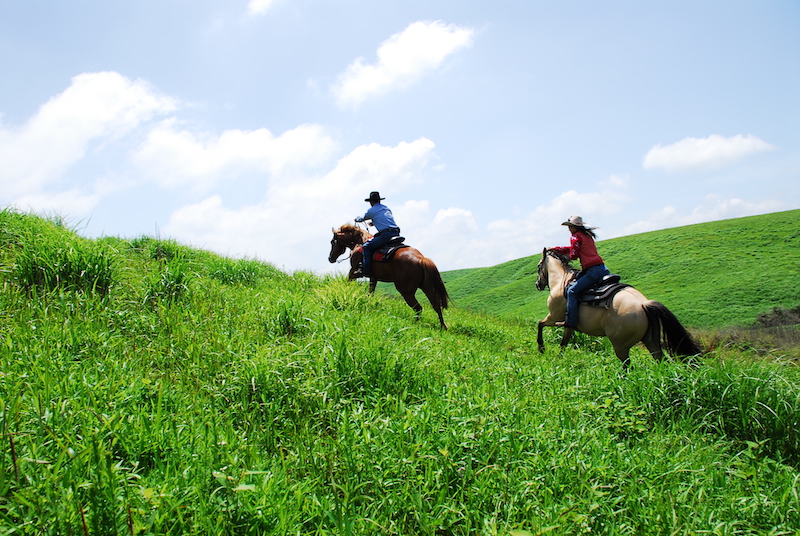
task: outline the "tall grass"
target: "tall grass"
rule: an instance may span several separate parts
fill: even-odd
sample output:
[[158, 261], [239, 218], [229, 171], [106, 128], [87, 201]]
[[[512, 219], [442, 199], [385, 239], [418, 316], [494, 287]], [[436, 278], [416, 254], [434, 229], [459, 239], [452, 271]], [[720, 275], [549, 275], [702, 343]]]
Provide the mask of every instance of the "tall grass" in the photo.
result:
[[83, 292], [95, 292], [103, 296], [109, 292], [115, 280], [113, 257], [113, 252], [102, 244], [76, 238], [71, 232], [63, 227], [63, 222], [60, 218], [50, 225], [31, 216], [5, 209], [1, 213], [0, 244], [15, 252], [13, 264], [7, 269], [11, 274], [10, 280], [29, 291], [48, 291], [59, 290]]
[[[3, 284], [0, 301], [0, 534], [546, 534], [795, 534], [800, 523], [797, 417], [800, 413], [800, 371], [778, 361], [754, 360], [737, 348], [723, 347], [696, 368], [673, 362], [656, 363], [641, 349], [634, 350], [632, 371], [625, 377], [606, 341], [578, 336], [575, 345], [559, 351], [556, 332], [547, 334], [550, 349], [542, 356], [536, 351], [535, 325], [449, 309], [450, 331], [439, 330], [437, 316], [427, 307], [419, 324], [402, 300], [368, 295], [364, 286], [340, 278], [271, 272], [250, 281], [215, 276], [218, 259], [192, 250], [168, 259], [119, 243], [116, 248], [117, 282], [105, 296], [89, 292], [30, 293], [16, 284]], [[148, 284], [174, 262], [183, 262], [187, 293], [146, 303]], [[12, 265], [20, 252], [16, 247], [1, 250], [2, 265]]]

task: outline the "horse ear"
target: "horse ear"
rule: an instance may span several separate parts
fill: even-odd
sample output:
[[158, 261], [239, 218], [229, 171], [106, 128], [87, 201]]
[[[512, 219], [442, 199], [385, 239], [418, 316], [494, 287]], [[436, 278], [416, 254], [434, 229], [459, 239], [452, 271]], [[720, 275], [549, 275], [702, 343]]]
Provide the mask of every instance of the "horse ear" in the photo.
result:
[[542, 252], [542, 256], [545, 256], [547, 253], [547, 249], [549, 248], [545, 247], [544, 247]]

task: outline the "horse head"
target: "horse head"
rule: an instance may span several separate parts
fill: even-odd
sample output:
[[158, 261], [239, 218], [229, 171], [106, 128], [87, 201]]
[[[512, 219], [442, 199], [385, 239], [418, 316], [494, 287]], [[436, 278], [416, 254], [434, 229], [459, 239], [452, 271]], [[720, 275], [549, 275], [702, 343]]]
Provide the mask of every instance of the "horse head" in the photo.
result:
[[331, 250], [328, 259], [330, 263], [335, 263], [338, 258], [347, 250], [346, 246], [342, 243], [343, 239], [343, 236], [341, 232], [336, 230], [337, 229], [332, 229], [333, 233], [333, 237], [331, 241]]
[[367, 233], [361, 229], [350, 224], [346, 224], [337, 229], [333, 229], [333, 237], [331, 241], [331, 250], [328, 259], [330, 263], [334, 263], [347, 249], [352, 249], [358, 245], [365, 243]]
[[558, 261], [553, 268], [557, 277], [556, 284], [565, 277], [570, 278], [579, 271], [571, 266], [569, 257], [562, 255], [551, 249], [544, 248], [541, 259], [538, 265], [538, 275], [536, 285], [537, 290], [542, 291], [550, 285], [551, 270], [549, 261], [550, 257]]
[[538, 264], [538, 275], [536, 283], [536, 287], [539, 292], [545, 290], [549, 283], [549, 277], [547, 267], [547, 262], [548, 252], [547, 248], [544, 248], [542, 254], [540, 262]]

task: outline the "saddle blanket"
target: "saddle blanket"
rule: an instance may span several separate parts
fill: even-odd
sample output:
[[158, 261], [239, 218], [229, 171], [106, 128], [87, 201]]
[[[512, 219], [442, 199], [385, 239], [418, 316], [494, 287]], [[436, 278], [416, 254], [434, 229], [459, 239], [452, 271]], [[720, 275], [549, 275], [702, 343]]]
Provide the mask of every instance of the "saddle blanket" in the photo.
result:
[[410, 247], [402, 242], [402, 236], [397, 238], [401, 238], [401, 240], [397, 241], [394, 240], [387, 245], [383, 247], [376, 251], [373, 255], [373, 261], [381, 262], [390, 260], [396, 251], [403, 248]]
[[[390, 260], [397, 250], [411, 246], [404, 244], [405, 237], [397, 236], [392, 239], [388, 244], [380, 248], [373, 253], [373, 261], [381, 262]], [[363, 253], [363, 248], [359, 247]]]

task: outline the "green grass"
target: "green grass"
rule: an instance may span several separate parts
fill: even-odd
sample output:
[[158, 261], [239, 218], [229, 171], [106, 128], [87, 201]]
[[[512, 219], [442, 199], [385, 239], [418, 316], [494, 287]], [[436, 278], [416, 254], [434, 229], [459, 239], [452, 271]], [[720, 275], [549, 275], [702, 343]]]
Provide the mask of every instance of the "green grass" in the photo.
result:
[[[172, 244], [173, 256], [152, 245], [153, 239], [84, 241], [67, 230], [35, 216], [0, 211], [0, 265], [5, 276], [0, 294], [0, 534], [406, 534], [796, 534], [800, 523], [800, 370], [775, 354], [766, 359], [742, 348], [722, 347], [694, 368], [674, 362], [655, 363], [643, 349], [634, 349], [632, 371], [625, 377], [606, 340], [578, 336], [575, 345], [559, 351], [555, 331], [547, 334], [548, 351], [541, 355], [535, 350], [535, 321], [505, 319], [457, 308], [445, 311], [451, 330], [440, 331], [435, 313], [427, 306], [419, 323], [401, 299], [367, 295], [364, 285], [302, 272], [287, 274], [257, 261], [235, 261]], [[23, 248], [13, 237], [35, 228], [56, 234], [59, 240], [106, 248], [112, 253], [113, 281], [106, 294], [63, 285], [31, 291], [12, 275]], [[157, 285], [180, 262], [182, 292], [156, 293]]]
[[[696, 328], [717, 328], [752, 325], [759, 315], [776, 307], [791, 308], [800, 305], [795, 280], [800, 259], [800, 209], [777, 213], [694, 225], [599, 241], [598, 250], [609, 268], [650, 298], [664, 303], [683, 323]], [[502, 316], [540, 319], [546, 315], [546, 292], [536, 292], [537, 267], [541, 250], [536, 255], [512, 261], [493, 267], [445, 272], [443, 278], [451, 295], [460, 307]]]

